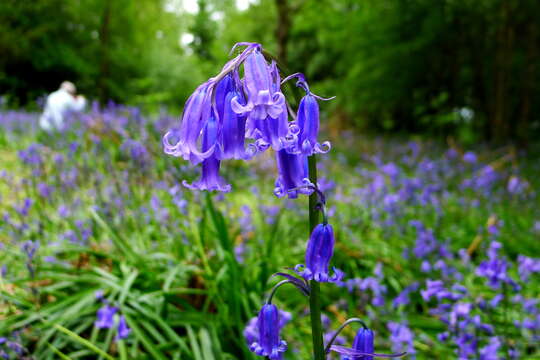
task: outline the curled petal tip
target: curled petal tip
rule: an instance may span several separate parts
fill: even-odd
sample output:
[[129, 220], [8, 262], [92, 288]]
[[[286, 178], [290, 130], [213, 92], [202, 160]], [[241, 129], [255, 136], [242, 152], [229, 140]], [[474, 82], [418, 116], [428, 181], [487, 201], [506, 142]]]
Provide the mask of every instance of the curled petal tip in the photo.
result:
[[329, 97], [327, 98], [323, 97], [313, 94], [311, 94], [311, 95], [319, 100], [324, 101], [328, 101], [332, 100], [336, 98], [336, 96]]
[[321, 144], [317, 143], [315, 144], [314, 149], [315, 153], [324, 153], [322, 154], [328, 153], [331, 149], [331, 143], [328, 141], [326, 141]]
[[249, 48], [252, 47], [261, 49], [262, 47], [261, 45], [257, 43], [245, 42], [239, 42], [235, 44], [234, 44], [229, 53], [229, 56], [233, 55], [232, 54], [238, 47], [245, 46]]

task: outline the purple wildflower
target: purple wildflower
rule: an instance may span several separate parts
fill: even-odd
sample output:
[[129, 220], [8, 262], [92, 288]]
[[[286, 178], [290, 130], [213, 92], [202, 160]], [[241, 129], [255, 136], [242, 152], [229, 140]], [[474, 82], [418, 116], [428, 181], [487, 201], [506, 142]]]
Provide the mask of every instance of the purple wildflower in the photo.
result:
[[502, 283], [507, 283], [511, 285], [515, 288], [518, 285], [509, 277], [507, 273], [509, 265], [505, 258], [499, 256], [498, 251], [502, 245], [498, 242], [492, 241], [488, 250], [488, 260], [482, 262], [477, 268], [476, 273], [479, 276], [485, 277], [488, 281], [488, 285], [494, 289], [498, 289]]
[[329, 349], [342, 355], [342, 360], [371, 360], [376, 357], [381, 357], [390, 358], [403, 356], [406, 353], [392, 354], [380, 354], [374, 353], [374, 334], [372, 330], [367, 328], [362, 328], [357, 331], [351, 348], [337, 345], [332, 345]]
[[388, 322], [387, 326], [390, 332], [390, 340], [392, 344], [392, 349], [395, 351], [401, 351], [405, 347], [408, 354], [412, 355], [416, 353], [413, 343], [414, 338], [414, 334], [411, 330], [407, 325], [394, 322]]
[[110, 304], [105, 304], [104, 306], [100, 308], [97, 312], [97, 319], [95, 323], [95, 326], [99, 329], [108, 329], [113, 327], [114, 325], [114, 316], [115, 314], [118, 310], [118, 308], [108, 305]]
[[518, 271], [520, 278], [523, 282], [527, 282], [531, 274], [536, 273], [540, 273], [540, 259], [530, 258], [519, 254], [517, 261], [518, 265]]
[[279, 318], [279, 312], [276, 306], [272, 304], [265, 304], [260, 311], [257, 320], [258, 336], [257, 340], [250, 344], [250, 350], [260, 356], [265, 356], [272, 360], [278, 360], [282, 359], [282, 353], [287, 350], [287, 343], [280, 338], [280, 330], [281, 330]]
[[278, 169], [279, 174], [275, 184], [274, 194], [279, 197], [287, 196], [290, 198], [296, 198], [300, 192], [300, 194], [311, 194], [312, 190], [309, 186], [313, 186], [309, 180], [307, 166], [307, 160], [305, 156], [301, 155], [290, 154], [285, 150], [279, 150], [276, 154]]
[[[226, 183], [219, 173], [220, 162], [214, 153], [207, 158], [204, 159], [202, 163], [201, 179], [191, 184], [184, 181], [183, 185], [193, 190], [208, 190], [210, 191], [215, 190], [225, 192], [230, 191], [231, 187], [230, 185]], [[208, 151], [214, 146], [217, 139], [217, 123], [215, 119], [211, 118], [207, 123], [203, 133], [203, 144], [202, 146], [203, 152]]]
[[122, 314], [119, 319], [117, 331], [117, 334], [115, 338], [117, 341], [120, 340], [126, 339], [129, 335], [131, 331], [127, 324], [125, 317]]
[[403, 305], [408, 305], [410, 301], [409, 297], [410, 293], [417, 291], [419, 287], [419, 282], [415, 282], [403, 289], [393, 301], [393, 306], [396, 307]]
[[306, 280], [315, 280], [321, 282], [340, 282], [344, 275], [342, 271], [334, 268], [334, 275], [329, 275], [329, 264], [332, 258], [335, 239], [334, 241], [333, 227], [329, 224], [319, 224], [314, 228], [307, 245], [305, 259], [306, 265], [300, 264], [295, 267], [295, 271]]
[[475, 153], [471, 151], [467, 151], [463, 156], [463, 161], [470, 164], [475, 164], [477, 161], [477, 157]]
[[282, 93], [276, 89], [273, 82], [275, 81], [272, 75], [272, 69], [267, 63], [261, 52], [261, 48], [258, 44], [244, 62], [245, 84], [248, 96], [248, 103], [244, 106], [240, 104], [237, 98], [232, 99], [232, 107], [235, 112], [239, 114], [249, 113], [249, 117], [250, 121], [257, 120], [262, 120], [270, 117], [275, 119], [282, 113], [285, 99]]
[[311, 93], [303, 75], [301, 74], [297, 74], [295, 75], [300, 78], [296, 85], [305, 89], [306, 95], [301, 99], [298, 110], [297, 120], [297, 124], [300, 130], [298, 136], [298, 151], [305, 155], [311, 155], [317, 153], [327, 153], [330, 149], [330, 143], [327, 141], [322, 144], [318, 143], [317, 139], [319, 128], [319, 106], [316, 97]]

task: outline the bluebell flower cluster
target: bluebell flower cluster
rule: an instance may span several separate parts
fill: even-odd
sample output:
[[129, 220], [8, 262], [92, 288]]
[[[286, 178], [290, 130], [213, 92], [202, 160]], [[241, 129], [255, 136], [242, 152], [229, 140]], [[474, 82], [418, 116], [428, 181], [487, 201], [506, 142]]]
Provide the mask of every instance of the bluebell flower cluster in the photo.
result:
[[365, 278], [353, 278], [338, 282], [338, 286], [345, 287], [352, 293], [356, 291], [364, 295], [371, 293], [371, 302], [374, 307], [382, 307], [385, 303], [385, 295], [387, 292], [387, 286], [383, 282], [384, 277], [381, 263], [377, 263], [374, 270], [374, 276], [369, 276]]
[[108, 300], [104, 296], [103, 291], [97, 291], [95, 295], [97, 300], [98, 300], [102, 303], [102, 307], [98, 310], [96, 316], [96, 320], [94, 324], [97, 329], [116, 329], [116, 333], [115, 338], [116, 341], [126, 339], [132, 331], [128, 326], [125, 316], [120, 314], [121, 315], [115, 316], [119, 313], [119, 308], [110, 304]]
[[[234, 46], [233, 50], [241, 46], [246, 47], [241, 53], [226, 63], [221, 72], [198, 87], [186, 102], [180, 128], [168, 131], [163, 139], [165, 153], [188, 160], [194, 165], [201, 164], [202, 168], [200, 179], [190, 184], [184, 181], [184, 185], [190, 189], [205, 190], [230, 191], [231, 187], [220, 175], [221, 161], [230, 159], [247, 160], [270, 148], [275, 151], [278, 173], [274, 193], [279, 197], [286, 196], [294, 198], [301, 194], [311, 193], [306, 157], [313, 154], [327, 152], [331, 145], [327, 142], [320, 144], [317, 139], [319, 127], [319, 107], [317, 99], [323, 99], [312, 94], [303, 74], [295, 74], [282, 80], [276, 61], [268, 61], [260, 44], [252, 43], [239, 43]], [[298, 78], [297, 85], [305, 91], [305, 95], [300, 102], [297, 113], [292, 112], [281, 89], [283, 82], [293, 78]]]
[[21, 341], [20, 331], [14, 331], [10, 336], [6, 337], [0, 337], [0, 359], [7, 359], [5, 360], [14, 359], [23, 359], [30, 354], [27, 348], [22, 345], [22, 339]]

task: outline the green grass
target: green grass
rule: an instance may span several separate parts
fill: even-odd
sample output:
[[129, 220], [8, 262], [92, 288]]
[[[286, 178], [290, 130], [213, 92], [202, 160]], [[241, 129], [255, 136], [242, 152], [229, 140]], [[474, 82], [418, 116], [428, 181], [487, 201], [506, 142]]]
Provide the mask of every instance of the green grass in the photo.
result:
[[[272, 274], [302, 263], [308, 229], [308, 201], [305, 197], [294, 200], [275, 199], [272, 194], [275, 172], [266, 164], [273, 159], [267, 155], [248, 164], [224, 163], [224, 171], [234, 190], [225, 196], [181, 190], [181, 198], [187, 202], [185, 210], [176, 205], [168, 189], [196, 176], [183, 162], [160, 153], [159, 136], [148, 126], [149, 140], [145, 143], [151, 154], [150, 167], [142, 167], [121, 151], [117, 138], [103, 136], [100, 143], [93, 142], [87, 132], [81, 138], [72, 133], [45, 149], [41, 176], [37, 177], [17, 159], [16, 152], [34, 142], [32, 135], [8, 138], [1, 147], [2, 167], [13, 179], [0, 178], [1, 214], [10, 213], [10, 220], [0, 219], [0, 240], [4, 245], [0, 260], [9, 269], [0, 284], [0, 337], [19, 331], [17, 338], [36, 359], [186, 359], [203, 360], [256, 359], [246, 346], [242, 333], [247, 321], [256, 314], [266, 294], [276, 280], [268, 280]], [[370, 291], [349, 293], [347, 289], [326, 284], [321, 285], [323, 313], [330, 317], [333, 330], [348, 317], [362, 317], [377, 331], [376, 351], [391, 352], [387, 322], [406, 320], [416, 336], [414, 343], [418, 359], [447, 358], [454, 356], [454, 345], [439, 342], [436, 336], [445, 326], [427, 311], [429, 307], [417, 291], [411, 295], [411, 305], [393, 309], [390, 302], [406, 286], [418, 280], [422, 286], [431, 275], [420, 273], [418, 260], [402, 256], [404, 249], [415, 244], [416, 233], [408, 221], [416, 219], [431, 227], [438, 241], [448, 241], [452, 252], [473, 247], [473, 263], [484, 260], [489, 239], [485, 229], [490, 218], [501, 225], [499, 241], [503, 242], [505, 255], [514, 263], [518, 253], [535, 257], [540, 251], [539, 233], [533, 231], [534, 222], [540, 220], [537, 171], [535, 159], [519, 158], [501, 163], [499, 170], [505, 178], [497, 183], [492, 197], [460, 187], [461, 182], [473, 174], [468, 167], [447, 178], [441, 185], [448, 195], [440, 196], [441, 217], [431, 205], [403, 204], [391, 227], [380, 225], [390, 218], [386, 211], [375, 217], [371, 209], [382, 203], [367, 204], [357, 192], [371, 181], [360, 170], [377, 170], [364, 156], [380, 155], [384, 162], [395, 161], [409, 176], [418, 175], [416, 167], [403, 163], [402, 157], [407, 151], [404, 143], [389, 139], [379, 142], [356, 137], [338, 142], [319, 169], [320, 177], [337, 183], [337, 188], [327, 193], [337, 240], [333, 264], [346, 272], [348, 278], [372, 276], [376, 263], [384, 264], [385, 306], [373, 306]], [[293, 289], [283, 288], [275, 299], [279, 307], [292, 313], [293, 321], [284, 328], [283, 335], [290, 346], [286, 359], [308, 359], [311, 353], [308, 305], [305, 298]], [[99, 330], [93, 325], [100, 302], [94, 298], [97, 290], [124, 315], [132, 332], [126, 340], [115, 342], [115, 330]], [[456, 257], [451, 263], [466, 276], [462, 282], [477, 295], [489, 297], [495, 294]], [[509, 172], [517, 172], [531, 184], [526, 198], [511, 197], [504, 191]], [[28, 239], [41, 243], [33, 262], [36, 275], [32, 278], [25, 267], [26, 257], [19, 246]], [[442, 148], [424, 142], [417, 161], [429, 158], [438, 161], [443, 158]], [[41, 198], [36, 187], [40, 181], [57, 186], [50, 199]], [[28, 216], [19, 216], [14, 209], [28, 196], [34, 200]], [[85, 227], [92, 233], [81, 245], [65, 240], [67, 231], [80, 238]], [[502, 157], [497, 151], [480, 150], [483, 163], [493, 163]], [[538, 280], [535, 276], [523, 293], [538, 298]], [[60, 187], [72, 168], [79, 170], [73, 186]], [[249, 230], [241, 221], [245, 205], [252, 210]], [[511, 320], [524, 318], [518, 307], [504, 310]], [[72, 155], [68, 155], [68, 142], [77, 140], [81, 147]], [[235, 251], [240, 243], [247, 246], [241, 262], [236, 259]], [[63, 204], [71, 208], [68, 217], [61, 217], [58, 210]], [[495, 313], [493, 322], [507, 326], [502, 313]], [[55, 164], [53, 158], [58, 153], [66, 155], [63, 165]], [[275, 206], [277, 210], [272, 223], [266, 206]], [[510, 343], [525, 336], [512, 330]], [[532, 344], [528, 356], [538, 355], [538, 347]], [[351, 342], [353, 334], [351, 328], [343, 332]], [[472, 199], [478, 199], [478, 206], [469, 205]], [[29, 224], [27, 229], [16, 228], [22, 223]], [[394, 189], [386, 176], [386, 187]]]

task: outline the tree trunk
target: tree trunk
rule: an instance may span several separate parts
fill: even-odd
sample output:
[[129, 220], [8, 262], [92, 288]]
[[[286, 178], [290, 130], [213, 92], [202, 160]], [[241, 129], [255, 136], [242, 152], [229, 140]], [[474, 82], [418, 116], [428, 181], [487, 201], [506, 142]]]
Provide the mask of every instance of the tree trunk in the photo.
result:
[[112, 1], [106, 0], [105, 1], [99, 32], [100, 45], [99, 50], [99, 71], [97, 85], [99, 98], [102, 103], [104, 103], [109, 100], [110, 95], [108, 90], [107, 79], [109, 75], [109, 59], [108, 55], [109, 49], [110, 35], [111, 5]]
[[501, 5], [500, 22], [500, 26], [497, 32], [497, 42], [495, 66], [495, 78], [493, 103], [492, 122], [493, 139], [497, 142], [502, 142], [509, 134], [510, 129], [508, 121], [510, 116], [510, 112], [509, 79], [509, 75], [511, 68], [511, 63], [513, 39], [513, 30], [511, 20], [512, 16], [509, 1], [505, 0]]
[[531, 114], [532, 101], [532, 97], [535, 92], [535, 82], [537, 66], [537, 58], [538, 50], [537, 46], [538, 42], [538, 27], [534, 20], [529, 20], [532, 21], [528, 24], [527, 39], [527, 46], [525, 66], [525, 71], [523, 72], [521, 104], [519, 113], [520, 113], [516, 131], [517, 138], [523, 147], [527, 147], [529, 136], [529, 130]]
[[277, 50], [277, 56], [280, 61], [287, 66], [287, 60], [288, 55], [287, 51], [287, 47], [290, 34], [291, 24], [292, 26], [291, 17], [292, 10], [289, 5], [288, 0], [275, 0], [277, 11], [277, 21], [276, 36], [278, 49]]

